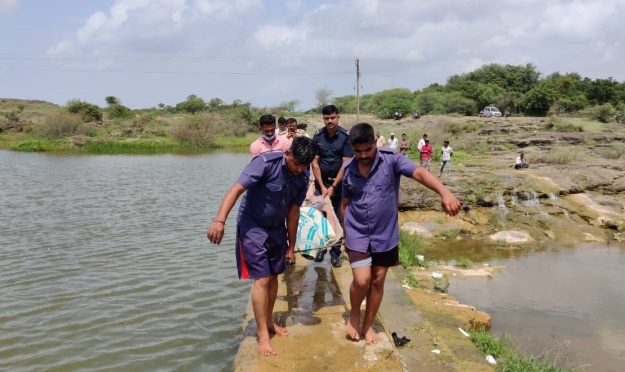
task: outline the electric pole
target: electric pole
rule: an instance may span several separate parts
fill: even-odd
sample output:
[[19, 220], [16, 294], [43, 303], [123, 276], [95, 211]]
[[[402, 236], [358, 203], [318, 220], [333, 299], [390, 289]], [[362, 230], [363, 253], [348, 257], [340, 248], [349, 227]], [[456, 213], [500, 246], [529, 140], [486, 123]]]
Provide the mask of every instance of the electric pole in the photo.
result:
[[356, 79], [357, 77], [356, 84], [356, 99], [357, 99], [356, 103], [357, 119], [357, 123], [359, 123], [360, 122], [359, 117], [359, 89], [360, 85], [359, 81], [360, 77], [359, 66], [359, 59], [356, 59]]

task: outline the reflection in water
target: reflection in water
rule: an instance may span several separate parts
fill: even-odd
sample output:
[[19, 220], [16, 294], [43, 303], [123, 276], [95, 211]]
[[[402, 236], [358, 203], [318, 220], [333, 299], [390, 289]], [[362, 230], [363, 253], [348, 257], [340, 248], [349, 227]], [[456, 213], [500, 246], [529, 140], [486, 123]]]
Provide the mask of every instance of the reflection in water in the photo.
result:
[[[493, 260], [495, 264], [505, 266], [504, 270], [496, 274], [494, 280], [472, 278], [453, 280], [448, 291], [462, 302], [473, 305], [492, 315], [492, 333], [512, 335], [521, 347], [534, 354], [541, 354], [548, 350], [559, 353], [562, 359], [570, 351], [569, 360], [576, 365], [588, 365], [591, 371], [619, 371], [625, 361], [625, 324], [622, 319], [625, 312], [625, 291], [624, 280], [625, 250], [603, 245], [585, 245], [570, 249], [550, 250], [539, 253], [535, 251], [525, 256], [502, 260]], [[564, 345], [563, 349], [557, 345]]]
[[0, 283], [0, 370], [40, 371], [45, 370], [218, 370], [231, 367], [241, 338], [240, 331], [249, 296], [249, 283], [237, 279], [233, 249], [234, 243], [235, 213], [228, 220], [225, 239], [220, 246], [209, 245], [205, 235], [207, 223], [215, 214], [222, 196], [249, 160], [249, 154], [231, 154], [219, 153], [189, 156], [169, 155], [147, 156], [96, 156], [20, 153], [0, 151]]

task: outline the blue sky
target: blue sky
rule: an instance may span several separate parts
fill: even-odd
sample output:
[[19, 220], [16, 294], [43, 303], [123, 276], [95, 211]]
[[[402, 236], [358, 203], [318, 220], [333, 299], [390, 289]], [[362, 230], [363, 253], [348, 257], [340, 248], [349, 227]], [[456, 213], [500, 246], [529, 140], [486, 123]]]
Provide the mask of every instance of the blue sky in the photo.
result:
[[293, 100], [301, 101], [298, 109], [306, 110], [316, 104], [315, 91], [325, 87], [337, 97], [356, 93], [355, 59], [360, 59], [361, 95], [398, 87], [416, 90], [435, 82], [444, 83], [449, 76], [468, 72], [488, 63], [515, 64], [533, 63], [542, 74], [576, 72], [586, 77], [625, 79], [625, 28], [621, 26], [625, 0], [449, 0], [427, 1], [401, 0], [104, 0], [95, 1], [75, 0], [42, 1], [28, 0], [0, 0], [0, 98], [39, 99], [61, 104], [76, 98], [103, 106], [105, 96], [114, 95], [131, 108], [155, 107], [158, 103], [174, 105], [193, 93], [207, 100], [217, 96], [228, 103], [237, 98], [262, 108]]

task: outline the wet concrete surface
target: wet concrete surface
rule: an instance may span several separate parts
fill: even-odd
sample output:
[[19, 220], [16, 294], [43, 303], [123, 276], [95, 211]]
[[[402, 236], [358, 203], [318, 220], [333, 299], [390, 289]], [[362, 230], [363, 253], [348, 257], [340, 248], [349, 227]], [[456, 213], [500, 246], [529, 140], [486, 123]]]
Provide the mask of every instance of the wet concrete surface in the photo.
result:
[[[366, 345], [364, 341], [354, 342], [348, 339], [344, 329], [349, 313], [349, 288], [352, 278], [351, 269], [346, 261], [341, 268], [332, 268], [329, 262], [315, 263], [299, 257], [297, 263], [279, 278], [279, 291], [274, 313], [274, 322], [287, 327], [289, 333], [288, 337], [273, 336], [271, 342], [278, 355], [267, 357], [258, 356], [256, 352], [256, 327], [251, 306], [249, 304], [245, 326], [245, 337], [240, 346], [234, 365], [234, 371], [272, 371], [284, 369], [291, 371], [333, 370], [350, 371], [493, 371], [492, 367], [488, 365], [469, 339], [460, 334], [458, 327], [461, 323], [436, 309], [422, 311], [420, 302], [414, 299], [415, 290], [402, 287], [403, 270], [400, 266], [389, 271], [385, 286], [385, 296], [374, 328], [382, 339], [377, 345]], [[405, 336], [412, 342], [396, 348], [390, 335], [393, 331], [400, 337]], [[361, 308], [361, 320], [364, 319], [364, 304]], [[431, 353], [438, 349], [440, 354]]]
[[[366, 345], [364, 341], [356, 342], [348, 340], [344, 329], [349, 312], [349, 284], [351, 280], [351, 271], [346, 261], [341, 268], [333, 268], [327, 259], [320, 264], [298, 257], [296, 264], [288, 268], [286, 273], [279, 278], [278, 298], [274, 310], [274, 322], [288, 328], [289, 335], [285, 337], [275, 335], [271, 338], [271, 342], [278, 355], [274, 356], [258, 356], [256, 350], [256, 327], [251, 304], [248, 307], [244, 336], [234, 363], [234, 371], [274, 371], [278, 370], [301, 371], [323, 370], [360, 371], [401, 371], [405, 370], [396, 351], [380, 322], [376, 321], [373, 328], [380, 334], [381, 340], [377, 345]], [[364, 318], [364, 307], [361, 318]]]

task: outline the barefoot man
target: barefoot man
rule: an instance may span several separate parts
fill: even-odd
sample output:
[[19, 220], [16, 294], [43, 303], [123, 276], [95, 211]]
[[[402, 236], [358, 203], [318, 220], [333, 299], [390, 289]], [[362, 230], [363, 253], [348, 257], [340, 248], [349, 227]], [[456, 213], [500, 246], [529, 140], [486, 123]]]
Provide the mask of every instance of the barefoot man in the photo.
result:
[[269, 332], [287, 337], [288, 331], [273, 322], [272, 313], [277, 296], [278, 284], [277, 276], [285, 271], [285, 262], [294, 263], [295, 259], [294, 251], [299, 218], [300, 207], [306, 195], [308, 180], [307, 170], [316, 152], [316, 147], [310, 138], [298, 137], [293, 140], [290, 149], [285, 152], [277, 151], [260, 154], [245, 167], [238, 179], [231, 187], [224, 197], [214, 220], [207, 230], [207, 237], [212, 243], [219, 244], [224, 236], [224, 225], [229, 213], [240, 196], [246, 192], [241, 201], [238, 213], [235, 249], [239, 279], [254, 279], [251, 294], [251, 299], [258, 330], [257, 337], [257, 350], [260, 355], [276, 355], [275, 351], [270, 343]]
[[[448, 215], [456, 215], [460, 209], [460, 203], [438, 179], [424, 168], [419, 167], [407, 157], [388, 149], [376, 147], [376, 140], [372, 126], [366, 123], [358, 123], [350, 129], [349, 140], [355, 156], [344, 165], [342, 211], [346, 248], [353, 274], [353, 280], [350, 287], [350, 316], [345, 328], [348, 336], [357, 342], [363, 334], [367, 345], [379, 342], [379, 337], [372, 327], [383, 297], [385, 278], [389, 267], [399, 265], [399, 249], [398, 202], [400, 179], [401, 175], [412, 178], [440, 195], [443, 209]], [[360, 330], [360, 305], [366, 297], [365, 316]]]

